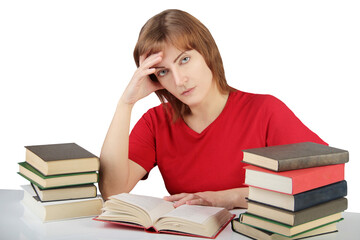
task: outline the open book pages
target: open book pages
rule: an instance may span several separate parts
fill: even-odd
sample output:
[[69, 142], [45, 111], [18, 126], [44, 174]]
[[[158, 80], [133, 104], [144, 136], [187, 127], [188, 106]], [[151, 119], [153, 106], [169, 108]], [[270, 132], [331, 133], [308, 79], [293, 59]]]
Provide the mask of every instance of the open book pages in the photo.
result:
[[183, 205], [177, 208], [174, 208], [172, 203], [159, 198], [158, 198], [125, 193], [113, 196], [104, 204], [103, 213], [95, 219], [109, 221], [142, 227], [146, 229], [153, 229], [157, 232], [179, 233], [200, 236], [213, 237], [222, 230], [222, 229], [234, 216], [227, 210], [223, 208], [192, 205]]
[[144, 226], [146, 228], [150, 228], [156, 220], [165, 214], [175, 209], [172, 203], [159, 198], [148, 196], [144, 196], [124, 193], [116, 195], [110, 197], [108, 201], [105, 202], [103, 210], [106, 210], [103, 214], [98, 217], [99, 219], [130, 222]]

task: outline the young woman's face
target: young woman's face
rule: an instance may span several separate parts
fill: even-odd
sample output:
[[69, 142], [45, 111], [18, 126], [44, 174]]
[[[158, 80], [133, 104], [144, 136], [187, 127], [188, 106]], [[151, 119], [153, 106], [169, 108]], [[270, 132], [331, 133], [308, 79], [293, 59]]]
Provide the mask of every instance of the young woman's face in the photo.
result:
[[190, 107], [195, 106], [203, 102], [205, 98], [211, 97], [211, 93], [216, 87], [215, 80], [214, 82], [212, 73], [201, 54], [195, 50], [183, 51], [176, 48], [172, 45], [167, 45], [163, 51], [162, 61], [155, 66], [156, 70], [155, 74], [161, 85], [178, 99]]

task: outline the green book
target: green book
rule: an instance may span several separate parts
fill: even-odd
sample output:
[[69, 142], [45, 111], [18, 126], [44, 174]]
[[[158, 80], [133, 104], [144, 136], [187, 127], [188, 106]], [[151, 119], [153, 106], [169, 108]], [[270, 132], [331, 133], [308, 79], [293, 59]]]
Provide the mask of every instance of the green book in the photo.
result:
[[47, 189], [61, 187], [77, 185], [93, 183], [98, 182], [98, 172], [84, 172], [78, 173], [64, 174], [49, 176], [45, 176], [29, 164], [26, 162], [19, 162], [19, 170], [18, 174], [19, 174], [37, 186], [41, 189]]
[[292, 237], [288, 237], [264, 230], [247, 225], [240, 222], [239, 218], [238, 218], [231, 220], [231, 226], [233, 231], [235, 232], [253, 239], [270, 240], [294, 240], [308, 238], [332, 233], [337, 232], [337, 228], [336, 223], [331, 223], [324, 226], [313, 229], [296, 235], [296, 236]]
[[305, 232], [327, 225], [333, 223], [343, 220], [341, 216], [341, 212], [334, 214], [321, 218], [302, 224], [296, 226], [292, 226], [288, 225], [272, 220], [268, 219], [255, 215], [246, 212], [246, 213], [241, 214], [240, 218], [240, 222], [254, 227], [275, 233], [289, 237], [294, 237]]

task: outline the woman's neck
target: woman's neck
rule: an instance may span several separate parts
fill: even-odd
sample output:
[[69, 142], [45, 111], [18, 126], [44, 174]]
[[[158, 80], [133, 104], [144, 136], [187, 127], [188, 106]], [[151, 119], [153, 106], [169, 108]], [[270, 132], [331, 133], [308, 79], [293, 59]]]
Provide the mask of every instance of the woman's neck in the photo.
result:
[[224, 94], [217, 90], [212, 94], [199, 105], [190, 107], [191, 113], [183, 117], [183, 118], [187, 125], [195, 131], [199, 133], [209, 126], [212, 122], [216, 120], [223, 110], [227, 102], [229, 96], [229, 92]]

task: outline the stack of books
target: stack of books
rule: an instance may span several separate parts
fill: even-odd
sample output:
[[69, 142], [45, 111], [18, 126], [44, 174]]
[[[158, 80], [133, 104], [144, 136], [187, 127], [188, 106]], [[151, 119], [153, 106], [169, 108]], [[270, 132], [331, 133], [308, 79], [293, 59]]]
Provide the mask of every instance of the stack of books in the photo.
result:
[[251, 164], [245, 167], [245, 182], [249, 187], [248, 210], [232, 221], [232, 229], [236, 232], [257, 239], [296, 239], [329, 233], [337, 231], [336, 223], [342, 220], [342, 212], [347, 209], [347, 184], [344, 178], [344, 164], [350, 160], [348, 151], [310, 142], [300, 143], [244, 150], [243, 162]]
[[97, 194], [97, 189], [94, 183], [98, 183], [99, 158], [78, 145], [74, 143], [66, 143], [62, 144], [57, 144], [26, 146], [26, 161], [19, 163], [19, 174], [31, 183], [20, 187], [24, 189], [23, 205], [40, 217], [43, 222], [47, 221], [68, 219], [95, 216], [100, 215], [103, 202], [101, 198]]

